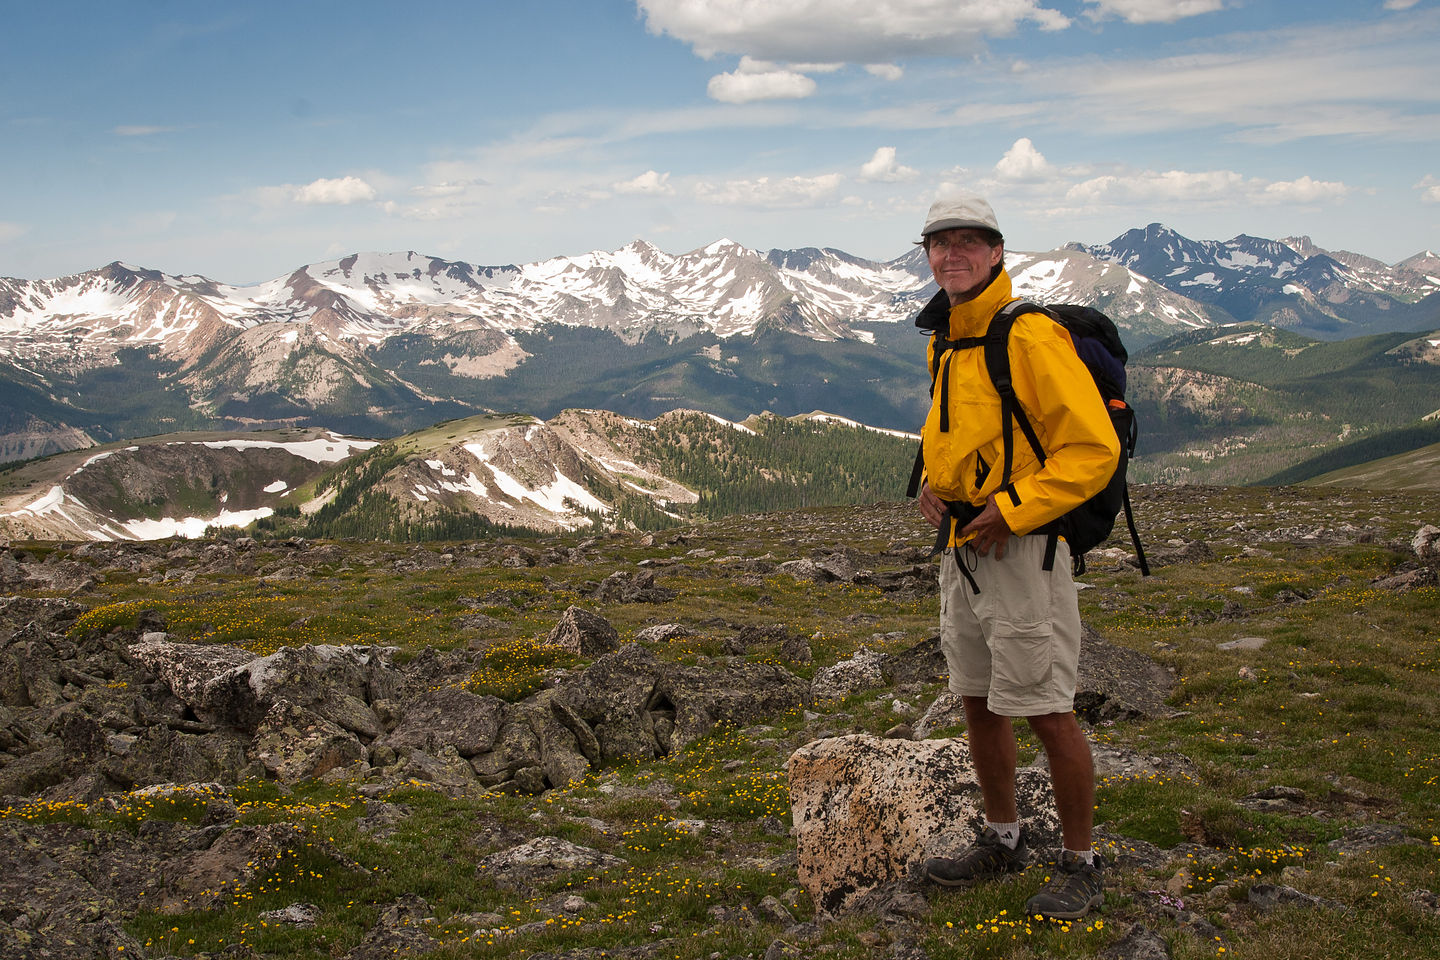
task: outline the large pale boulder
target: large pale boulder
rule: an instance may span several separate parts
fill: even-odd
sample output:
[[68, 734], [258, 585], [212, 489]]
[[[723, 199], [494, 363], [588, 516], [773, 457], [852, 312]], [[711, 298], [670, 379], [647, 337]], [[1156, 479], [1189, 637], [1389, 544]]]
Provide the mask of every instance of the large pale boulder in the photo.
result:
[[1431, 560], [1440, 559], [1440, 527], [1428, 524], [1421, 527], [1413, 537], [1411, 543], [1412, 548], [1418, 557], [1425, 560]]
[[270, 656], [258, 657], [240, 648], [223, 645], [188, 644], [173, 641], [164, 633], [150, 632], [129, 648], [130, 655], [150, 670], [203, 721], [253, 731], [277, 702], [302, 706], [353, 733], [373, 740], [384, 728], [368, 703], [401, 695], [403, 682], [391, 659], [394, 649], [374, 646], [305, 645], [299, 648], [283, 647]]
[[[787, 764], [800, 882], [823, 914], [841, 914], [864, 895], [884, 885], [904, 880], [919, 880], [922, 863], [927, 857], [952, 855], [970, 843], [984, 822], [981, 801], [968, 748], [963, 740], [914, 741], [855, 735], [814, 741], [794, 752]], [[1059, 829], [1047, 772], [1026, 767], [1017, 776], [1017, 799], [1031, 845], [1053, 838]]]

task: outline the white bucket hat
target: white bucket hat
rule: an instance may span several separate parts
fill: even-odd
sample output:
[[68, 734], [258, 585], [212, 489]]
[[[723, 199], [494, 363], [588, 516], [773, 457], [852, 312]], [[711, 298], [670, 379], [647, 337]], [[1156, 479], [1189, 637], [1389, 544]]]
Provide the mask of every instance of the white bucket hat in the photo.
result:
[[990, 205], [983, 198], [972, 196], [956, 196], [935, 201], [929, 209], [921, 234], [923, 238], [940, 231], [961, 228], [981, 229], [994, 233], [998, 239], [1003, 239], [996, 217]]

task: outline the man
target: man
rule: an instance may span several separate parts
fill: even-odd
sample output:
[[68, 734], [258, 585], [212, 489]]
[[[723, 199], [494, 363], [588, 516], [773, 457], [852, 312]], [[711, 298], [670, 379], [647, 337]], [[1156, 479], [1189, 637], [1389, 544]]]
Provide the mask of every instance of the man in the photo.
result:
[[937, 358], [937, 341], [982, 336], [998, 309], [1013, 300], [1010, 276], [1003, 268], [1004, 240], [990, 205], [978, 196], [936, 201], [926, 219], [921, 238], [940, 292], [915, 322], [934, 331], [929, 350], [936, 381], [922, 440], [925, 480], [919, 491], [919, 510], [941, 533], [941, 644], [947, 660], [950, 690], [962, 698], [971, 752], [987, 823], [977, 842], [953, 858], [931, 858], [923, 868], [934, 882], [955, 887], [1025, 869], [1029, 853], [1014, 798], [1017, 750], [1011, 718], [1025, 717], [1047, 754], [1062, 831], [1061, 867], [1027, 904], [1027, 914], [1075, 920], [1103, 902], [1102, 865], [1091, 848], [1095, 779], [1089, 744], [1072, 711], [1081, 628], [1068, 548], [1061, 539], [1047, 570], [1045, 535], [1027, 536], [1103, 489], [1118, 462], [1119, 442], [1093, 380], [1076, 354], [1066, 330], [1041, 313], [1017, 316], [1007, 341], [1014, 392], [1047, 454], [1042, 464], [1025, 441], [1013, 443], [1010, 483], [1004, 487], [1001, 400], [987, 373], [982, 348], [954, 349]]

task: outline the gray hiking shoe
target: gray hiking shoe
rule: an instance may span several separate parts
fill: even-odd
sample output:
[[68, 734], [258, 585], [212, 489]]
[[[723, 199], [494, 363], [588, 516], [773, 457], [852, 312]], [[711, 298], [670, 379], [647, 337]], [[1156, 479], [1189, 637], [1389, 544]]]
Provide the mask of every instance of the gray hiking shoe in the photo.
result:
[[1012, 850], [1004, 844], [993, 828], [987, 826], [974, 843], [955, 858], [929, 858], [924, 865], [924, 871], [930, 880], [945, 886], [962, 886], [976, 881], [989, 879], [1024, 870], [1029, 857], [1023, 826], [1016, 847]]
[[1026, 905], [1026, 915], [1058, 920], [1074, 920], [1082, 918], [1092, 909], [1103, 904], [1103, 860], [1096, 854], [1094, 865], [1088, 864], [1072, 852], [1064, 850], [1061, 860], [1040, 892], [1030, 898]]

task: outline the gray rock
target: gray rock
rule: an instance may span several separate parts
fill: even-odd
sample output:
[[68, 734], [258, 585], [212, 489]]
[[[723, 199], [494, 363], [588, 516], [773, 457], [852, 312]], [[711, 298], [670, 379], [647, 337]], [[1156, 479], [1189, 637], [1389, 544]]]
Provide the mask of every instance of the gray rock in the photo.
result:
[[1226, 651], [1249, 651], [1261, 649], [1269, 642], [1267, 638], [1257, 637], [1244, 637], [1218, 644], [1216, 648]]
[[962, 697], [947, 691], [941, 692], [913, 726], [912, 736], [916, 739], [929, 739], [936, 730], [963, 724], [965, 719]]
[[1142, 924], [1137, 923], [1131, 926], [1121, 938], [1105, 950], [1101, 955], [1106, 960], [1169, 960], [1172, 956], [1168, 943], [1160, 934]]
[[316, 905], [307, 903], [295, 903], [280, 909], [261, 912], [260, 918], [269, 923], [280, 924], [302, 928], [312, 928], [321, 916], [321, 911]]
[[676, 639], [692, 636], [695, 632], [684, 625], [675, 623], [651, 625], [636, 632], [635, 641], [645, 643], [666, 643]]
[[582, 658], [595, 658], [618, 649], [620, 643], [618, 632], [604, 617], [576, 606], [571, 606], [562, 615], [560, 620], [548, 635], [547, 642]]
[[794, 917], [781, 901], [772, 895], [766, 895], [755, 908], [756, 915], [762, 922], [771, 923], [787, 926], [794, 923]]
[[675, 599], [676, 594], [674, 590], [656, 585], [654, 573], [648, 571], [633, 575], [617, 572], [609, 576], [597, 587], [592, 596], [602, 602], [635, 603], [665, 603]]
[[774, 664], [735, 663], [721, 668], [666, 663], [635, 643], [596, 660], [583, 671], [564, 680], [558, 689], [560, 698], [594, 733], [602, 760], [647, 759], [672, 752], [706, 735], [719, 723], [746, 725], [773, 717], [804, 704], [808, 683]]
[[862, 690], [878, 688], [887, 685], [882, 665], [886, 659], [885, 655], [870, 650], [862, 645], [851, 658], [828, 667], [817, 670], [811, 683], [810, 694], [815, 700], [840, 699]]
[[148, 668], [184, 702], [193, 707], [204, 703], [205, 689], [217, 676], [258, 659], [256, 655], [241, 648], [220, 644], [208, 645], [184, 643], [171, 640], [167, 633], [145, 633], [137, 644], [130, 646], [130, 654]]
[[1088, 625], [1084, 625], [1077, 679], [1075, 710], [1082, 719], [1093, 724], [1108, 721], [1163, 717], [1172, 712], [1165, 702], [1175, 684], [1175, 677], [1164, 667], [1139, 652], [1110, 643]]
[[400, 752], [413, 749], [432, 753], [445, 746], [452, 746], [459, 755], [467, 759], [489, 751], [494, 747], [506, 708], [505, 702], [493, 696], [481, 696], [453, 687], [424, 692], [404, 702], [402, 716], [394, 728], [377, 742]]
[[1412, 566], [1408, 569], [1402, 569], [1392, 575], [1378, 579], [1372, 583], [1378, 589], [1393, 591], [1399, 593], [1409, 592], [1417, 589], [1436, 586], [1440, 579], [1435, 568], [1430, 566]]
[[360, 944], [345, 955], [345, 960], [392, 960], [396, 956], [422, 956], [439, 948], [443, 944], [425, 932], [426, 922], [431, 913], [429, 903], [416, 895], [407, 895], [384, 908], [379, 919]]
[[498, 885], [511, 889], [523, 889], [547, 882], [562, 874], [580, 870], [599, 871], [625, 868], [626, 862], [617, 857], [555, 837], [542, 836], [483, 858], [477, 864], [477, 875], [490, 878]]
[[1248, 890], [1248, 901], [1260, 910], [1270, 910], [1281, 906], [1296, 905], [1330, 910], [1338, 912], [1349, 912], [1349, 907], [1340, 902], [1303, 893], [1289, 886], [1269, 884], [1256, 884]]
[[1368, 824], [1349, 831], [1343, 836], [1329, 842], [1327, 846], [1334, 851], [1349, 855], [1402, 844], [1416, 844], [1420, 842], [1409, 835], [1404, 827], [1391, 824]]
[[304, 707], [282, 702], [274, 704], [258, 726], [252, 749], [257, 758], [273, 776], [288, 784], [320, 777], [332, 770], [349, 766], [366, 759], [367, 751], [355, 736], [345, 729]]

